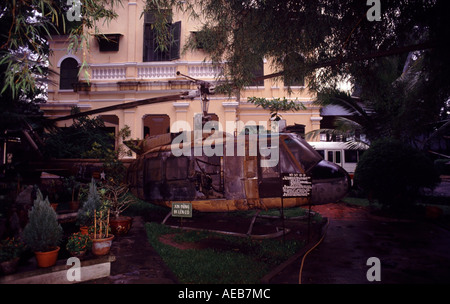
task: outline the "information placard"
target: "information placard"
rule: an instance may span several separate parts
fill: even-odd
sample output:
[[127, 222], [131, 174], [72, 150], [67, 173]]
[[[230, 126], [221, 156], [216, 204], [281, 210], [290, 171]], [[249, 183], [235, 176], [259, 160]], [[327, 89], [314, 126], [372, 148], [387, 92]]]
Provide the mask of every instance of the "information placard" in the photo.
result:
[[299, 173], [282, 173], [282, 189], [283, 197], [308, 197], [311, 195], [311, 191], [312, 187], [311, 178], [305, 174]]
[[191, 203], [177, 202], [172, 202], [172, 216], [175, 217], [192, 217], [192, 205]]

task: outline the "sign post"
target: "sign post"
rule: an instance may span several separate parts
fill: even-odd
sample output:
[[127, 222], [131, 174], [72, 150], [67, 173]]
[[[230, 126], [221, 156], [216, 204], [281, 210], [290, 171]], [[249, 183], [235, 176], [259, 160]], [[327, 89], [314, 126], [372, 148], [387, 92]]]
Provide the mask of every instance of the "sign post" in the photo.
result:
[[191, 203], [179, 202], [172, 202], [172, 216], [175, 217], [192, 217], [192, 205]]
[[172, 202], [172, 206], [171, 213], [172, 217], [179, 217], [180, 219], [180, 227], [182, 227], [183, 226], [182, 219], [187, 217], [191, 218], [192, 216], [192, 205], [191, 203], [181, 202]]
[[282, 173], [281, 177], [282, 179], [282, 191], [283, 197], [308, 197], [311, 195], [311, 191], [312, 187], [311, 178], [305, 174], [301, 173]]
[[[305, 174], [301, 173], [282, 173], [281, 176], [282, 182], [281, 180], [282, 190], [282, 209], [283, 207], [283, 198], [288, 197], [309, 197], [311, 194], [312, 186], [311, 177]], [[311, 207], [311, 203], [309, 204], [308, 223], [308, 243], [310, 236], [310, 221]], [[284, 224], [284, 218], [283, 221]]]

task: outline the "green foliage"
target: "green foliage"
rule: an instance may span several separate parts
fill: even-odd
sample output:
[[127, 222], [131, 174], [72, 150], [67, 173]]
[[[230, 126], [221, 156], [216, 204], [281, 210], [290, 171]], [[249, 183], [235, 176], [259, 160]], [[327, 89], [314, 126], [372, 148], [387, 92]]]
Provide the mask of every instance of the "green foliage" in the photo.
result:
[[[304, 244], [296, 240], [287, 240], [283, 244], [283, 240], [255, 240], [206, 232], [188, 231], [177, 230], [157, 223], [146, 223], [147, 235], [151, 244], [155, 248], [182, 283], [205, 284], [249, 284], [260, 283], [260, 279], [272, 269], [297, 252]], [[222, 249], [211, 248], [186, 250], [178, 249], [160, 242], [159, 238], [165, 234], [176, 234], [173, 240], [177, 242], [196, 242], [207, 241], [211, 238], [223, 245]]]
[[[87, 117], [79, 117], [74, 120], [72, 125], [68, 127], [56, 129], [45, 135], [45, 153], [48, 157], [57, 158], [104, 158], [114, 152], [114, 134], [108, 133], [105, 129], [105, 125], [102, 119], [98, 117], [93, 118]], [[74, 108], [71, 113], [76, 113], [80, 109]]]
[[0, 244], [0, 262], [8, 261], [16, 258], [20, 256], [25, 249], [25, 244], [19, 239], [12, 238], [8, 238], [6, 239], [1, 241]]
[[89, 235], [84, 235], [79, 232], [77, 233], [73, 233], [68, 239], [66, 246], [66, 248], [70, 253], [79, 254], [84, 251], [90, 249], [90, 248], [92, 244], [91, 237], [90, 239]]
[[369, 149], [365, 152], [359, 162], [355, 171], [354, 181], [356, 185], [360, 187], [372, 198], [378, 199], [383, 206], [392, 208], [397, 210], [401, 210], [414, 204], [420, 187], [434, 187], [439, 180], [438, 176], [431, 161], [423, 153], [400, 141], [391, 139], [383, 139], [373, 143]]
[[50, 205], [48, 198], [44, 199], [39, 189], [37, 190], [37, 197], [32, 208], [29, 212], [29, 221], [23, 231], [23, 241], [34, 251], [48, 251], [57, 246], [62, 239], [63, 231], [62, 227], [58, 222], [56, 213]]
[[91, 226], [94, 221], [94, 215], [96, 211], [101, 205], [101, 197], [97, 189], [97, 186], [94, 180], [92, 179], [89, 185], [89, 191], [86, 200], [82, 203], [82, 207], [78, 210], [77, 217], [77, 223], [81, 226]]
[[270, 100], [264, 98], [252, 97], [248, 97], [248, 101], [254, 104], [258, 107], [260, 106], [264, 109], [269, 110], [271, 114], [271, 118], [277, 121], [281, 119], [279, 112], [284, 111], [297, 111], [307, 109], [302, 103], [287, 100], [285, 97], [283, 99], [279, 98], [274, 98]]
[[[97, 22], [108, 22], [117, 17], [115, 10], [117, 6], [121, 4], [121, 0], [83, 0], [80, 9], [80, 22], [70, 22], [66, 19], [68, 7], [65, 0], [14, 0], [0, 2], [0, 10], [2, 14], [0, 18], [2, 29], [6, 30], [0, 39], [1, 65], [7, 66], [4, 76], [5, 80], [1, 88], [1, 94], [8, 90], [15, 98], [23, 91], [35, 92], [44, 73], [41, 63], [46, 61], [49, 55], [48, 48], [48, 40], [55, 34], [67, 34], [69, 42], [68, 51], [75, 51], [81, 47], [88, 48], [91, 35], [98, 34]], [[81, 68], [87, 76], [87, 62], [83, 61]], [[25, 49], [29, 50], [27, 54], [16, 53]], [[93, 29], [93, 31], [84, 31], [84, 29]]]

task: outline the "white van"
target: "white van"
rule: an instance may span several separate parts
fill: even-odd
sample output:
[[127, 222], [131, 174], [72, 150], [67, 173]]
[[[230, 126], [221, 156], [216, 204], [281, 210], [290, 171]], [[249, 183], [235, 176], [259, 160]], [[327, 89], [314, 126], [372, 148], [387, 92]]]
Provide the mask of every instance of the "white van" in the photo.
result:
[[349, 148], [347, 143], [343, 142], [307, 142], [326, 160], [332, 162], [340, 166], [345, 169], [353, 180], [353, 176], [356, 168], [357, 163], [365, 150], [366, 149], [353, 149]]

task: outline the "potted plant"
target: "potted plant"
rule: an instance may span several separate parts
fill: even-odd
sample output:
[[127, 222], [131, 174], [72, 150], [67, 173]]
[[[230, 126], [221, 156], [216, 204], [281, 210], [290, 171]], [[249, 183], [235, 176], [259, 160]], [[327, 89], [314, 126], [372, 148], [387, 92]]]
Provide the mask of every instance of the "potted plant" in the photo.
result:
[[129, 206], [135, 202], [134, 197], [129, 194], [129, 189], [128, 185], [116, 181], [110, 178], [107, 183], [103, 186], [105, 199], [109, 201], [110, 209], [111, 211], [110, 226], [113, 234], [117, 236], [123, 235], [127, 234], [131, 227], [132, 223], [132, 218], [128, 216], [121, 215]]
[[63, 184], [66, 189], [70, 191], [71, 195], [71, 201], [69, 202], [69, 206], [70, 210], [77, 211], [79, 208], [80, 203], [79, 200], [80, 184], [73, 175], [69, 177], [65, 178]]
[[110, 233], [109, 220], [110, 215], [110, 211], [108, 201], [103, 201], [101, 206], [95, 211], [94, 216], [94, 231], [92, 237], [92, 254], [99, 256], [109, 254], [113, 239], [114, 235]]
[[82, 257], [91, 246], [92, 242], [89, 236], [81, 233], [82, 232], [76, 232], [78, 233], [73, 233], [68, 239], [66, 246], [67, 251], [72, 255], [70, 256], [78, 257]]
[[0, 243], [0, 269], [5, 275], [10, 274], [16, 272], [17, 266], [20, 259], [20, 256], [24, 250], [25, 246], [21, 240], [14, 238], [7, 238]]
[[86, 199], [83, 203], [82, 207], [78, 210], [77, 217], [77, 222], [80, 226], [80, 230], [81, 230], [83, 234], [88, 234], [88, 227], [92, 226], [94, 222], [94, 216], [97, 209], [101, 204], [101, 199], [97, 189], [96, 182], [92, 179], [89, 185], [89, 191]]
[[29, 212], [29, 221], [23, 231], [23, 241], [34, 251], [39, 267], [49, 267], [55, 265], [60, 247], [58, 246], [63, 234], [63, 230], [57, 219], [57, 215], [53, 208], [51, 207], [47, 196], [44, 200], [42, 194], [38, 188], [37, 191], [37, 197], [34, 202], [32, 209]]

